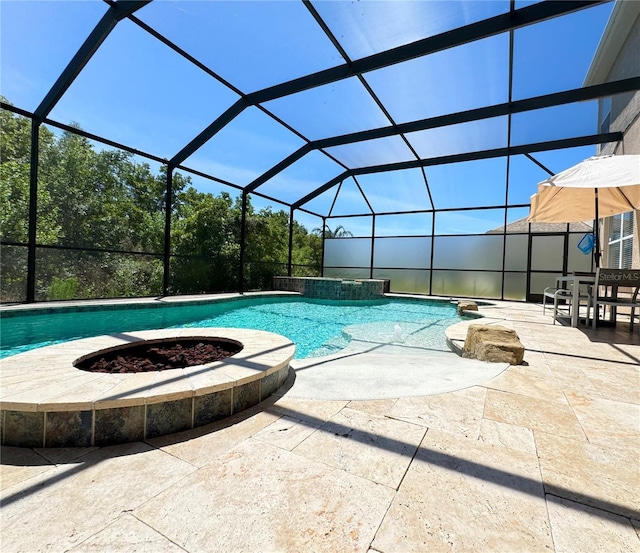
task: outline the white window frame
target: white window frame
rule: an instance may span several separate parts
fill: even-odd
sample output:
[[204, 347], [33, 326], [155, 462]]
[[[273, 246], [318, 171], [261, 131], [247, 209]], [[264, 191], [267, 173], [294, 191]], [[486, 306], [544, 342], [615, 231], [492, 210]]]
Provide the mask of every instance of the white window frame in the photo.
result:
[[[624, 266], [624, 246], [632, 247], [634, 230], [634, 212], [627, 212], [627, 213], [616, 215], [611, 218], [609, 228], [608, 251], [608, 264], [610, 268], [631, 268], [632, 256], [628, 258], [628, 266]], [[616, 228], [615, 220], [619, 221], [620, 236], [613, 237], [613, 233]], [[631, 220], [627, 230], [628, 234], [624, 234], [625, 229], [624, 220], [627, 216]], [[614, 255], [615, 249], [618, 249], [617, 256]]]
[[608, 133], [610, 130], [611, 119], [612, 103], [612, 97], [606, 97], [600, 100], [600, 105], [599, 132], [604, 133]]

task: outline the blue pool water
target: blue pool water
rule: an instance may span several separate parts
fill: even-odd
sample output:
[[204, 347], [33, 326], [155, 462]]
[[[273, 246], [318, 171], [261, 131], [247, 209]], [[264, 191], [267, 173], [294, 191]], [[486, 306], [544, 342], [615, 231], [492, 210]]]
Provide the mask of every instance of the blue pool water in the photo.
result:
[[286, 336], [296, 344], [296, 358], [315, 357], [337, 352], [349, 344], [349, 336], [343, 329], [351, 327], [359, 328], [359, 338], [382, 342], [416, 342], [410, 344], [431, 349], [448, 351], [443, 329], [463, 319], [457, 315], [455, 306], [445, 302], [404, 299], [387, 299], [354, 302], [310, 299], [298, 297], [272, 298], [244, 298], [235, 300], [175, 306], [164, 304], [152, 307], [138, 305], [114, 306], [110, 308], [3, 317], [0, 326], [0, 358], [56, 343], [85, 337], [139, 330], [169, 328], [232, 327], [265, 330]]

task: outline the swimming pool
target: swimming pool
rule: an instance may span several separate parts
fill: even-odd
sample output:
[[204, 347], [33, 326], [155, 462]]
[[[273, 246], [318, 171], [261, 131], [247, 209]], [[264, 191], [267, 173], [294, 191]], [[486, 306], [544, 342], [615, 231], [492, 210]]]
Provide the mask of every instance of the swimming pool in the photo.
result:
[[166, 304], [120, 304], [101, 308], [69, 309], [54, 309], [44, 313], [12, 315], [3, 314], [0, 326], [0, 359], [36, 348], [74, 339], [139, 330], [174, 328], [224, 327], [249, 328], [277, 333], [288, 338], [296, 344], [296, 358], [318, 357], [337, 352], [347, 346], [354, 335], [360, 340], [387, 343], [398, 343], [441, 351], [448, 351], [444, 332], [445, 328], [462, 320], [457, 314], [455, 305], [442, 301], [397, 298], [366, 301], [318, 300], [295, 296], [273, 297], [242, 297], [238, 299], [176, 305]]

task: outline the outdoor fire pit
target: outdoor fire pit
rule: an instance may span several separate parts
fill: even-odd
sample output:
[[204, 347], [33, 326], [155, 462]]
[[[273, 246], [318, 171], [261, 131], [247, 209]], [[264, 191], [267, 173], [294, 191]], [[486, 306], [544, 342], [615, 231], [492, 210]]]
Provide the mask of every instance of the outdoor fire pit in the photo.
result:
[[283, 386], [289, 374], [289, 365], [296, 347], [288, 338], [269, 332], [235, 328], [200, 328], [139, 331], [82, 339], [36, 349], [3, 359], [0, 374], [4, 382], [0, 396], [3, 445], [26, 447], [77, 447], [100, 446], [154, 438], [216, 422], [258, 404]]
[[156, 371], [201, 365], [225, 359], [234, 355], [243, 349], [243, 345], [238, 341], [222, 338], [176, 338], [176, 339], [129, 344], [109, 350], [102, 350], [88, 356], [75, 361], [74, 365], [79, 369], [91, 372], [112, 373], [132, 373]]

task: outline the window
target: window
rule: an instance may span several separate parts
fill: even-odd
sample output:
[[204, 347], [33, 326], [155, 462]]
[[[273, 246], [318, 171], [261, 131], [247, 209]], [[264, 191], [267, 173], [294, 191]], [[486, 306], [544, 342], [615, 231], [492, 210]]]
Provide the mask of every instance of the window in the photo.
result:
[[600, 118], [599, 133], [608, 133], [610, 130], [612, 101], [611, 97], [606, 97], [601, 100], [600, 109]]
[[618, 215], [611, 218], [608, 246], [608, 264], [610, 268], [631, 268], [632, 262], [633, 217], [633, 212], [630, 212]]

